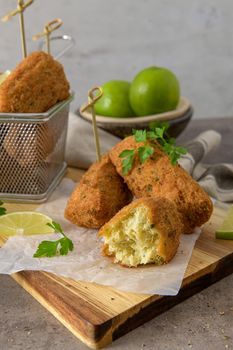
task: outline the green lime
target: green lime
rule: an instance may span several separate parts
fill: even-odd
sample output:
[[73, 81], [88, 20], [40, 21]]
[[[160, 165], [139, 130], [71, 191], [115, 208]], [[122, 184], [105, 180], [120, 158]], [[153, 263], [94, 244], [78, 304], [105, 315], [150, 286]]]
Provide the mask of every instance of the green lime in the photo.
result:
[[172, 110], [176, 108], [180, 98], [180, 89], [178, 80], [173, 72], [165, 68], [153, 66], [145, 69], [138, 73], [134, 79], [131, 85], [130, 90], [130, 102], [133, 109], [137, 116], [143, 116], [166, 112]]
[[216, 238], [221, 239], [226, 239], [233, 240], [233, 206], [231, 206], [221, 226], [216, 232]]
[[95, 110], [98, 115], [124, 118], [127, 117], [131, 117], [135, 115], [130, 105], [129, 101], [129, 97], [130, 83], [126, 81], [116, 80], [111, 81], [107, 82], [102, 86], [103, 90], [103, 96], [96, 102], [95, 106]]

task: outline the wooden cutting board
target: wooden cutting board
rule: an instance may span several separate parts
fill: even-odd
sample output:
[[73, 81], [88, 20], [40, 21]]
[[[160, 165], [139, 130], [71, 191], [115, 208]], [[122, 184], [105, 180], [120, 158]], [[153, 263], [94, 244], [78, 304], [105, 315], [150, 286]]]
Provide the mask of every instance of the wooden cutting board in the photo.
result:
[[[210, 220], [205, 226], [201, 235], [196, 244], [183, 281], [181, 289], [177, 296], [169, 297], [154, 295], [147, 295], [122, 292], [112, 288], [99, 285], [92, 283], [76, 281], [66, 278], [56, 276], [50, 273], [29, 271], [13, 274], [12, 278], [16, 281], [48, 310], [77, 337], [91, 348], [98, 349], [105, 346], [116, 339], [194, 294], [233, 272], [233, 241], [215, 240], [215, 230], [221, 223], [226, 213], [225, 209], [215, 207], [213, 214]], [[15, 204], [6, 205], [9, 211], [22, 210], [34, 210], [37, 205]], [[67, 176], [77, 181], [83, 172], [70, 169]]]

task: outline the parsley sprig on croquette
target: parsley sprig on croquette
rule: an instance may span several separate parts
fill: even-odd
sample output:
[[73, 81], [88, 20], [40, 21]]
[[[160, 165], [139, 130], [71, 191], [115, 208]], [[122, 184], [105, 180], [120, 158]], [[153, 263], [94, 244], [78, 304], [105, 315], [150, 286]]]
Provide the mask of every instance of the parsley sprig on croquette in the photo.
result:
[[163, 123], [160, 122], [150, 123], [150, 130], [137, 130], [133, 129], [133, 133], [135, 141], [139, 143], [144, 143], [144, 145], [136, 149], [127, 149], [121, 152], [119, 156], [122, 160], [122, 169], [123, 175], [127, 175], [132, 169], [134, 164], [135, 158], [137, 154], [141, 164], [142, 164], [154, 154], [153, 142], [158, 142], [164, 152], [168, 155], [173, 166], [178, 163], [177, 162], [181, 155], [186, 154], [186, 149], [175, 144], [175, 139], [168, 136], [167, 131], [169, 124], [165, 122]]

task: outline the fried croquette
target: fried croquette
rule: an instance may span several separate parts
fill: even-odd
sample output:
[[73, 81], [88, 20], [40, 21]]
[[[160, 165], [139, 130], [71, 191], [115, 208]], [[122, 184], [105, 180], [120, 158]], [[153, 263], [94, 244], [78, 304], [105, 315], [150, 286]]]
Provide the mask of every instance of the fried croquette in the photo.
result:
[[166, 198], [174, 202], [183, 217], [182, 220], [184, 233], [191, 233], [196, 226], [200, 226], [209, 220], [213, 209], [212, 201], [207, 194], [189, 174], [179, 165], [172, 165], [168, 156], [163, 151], [158, 143], [154, 142], [149, 144], [154, 147], [154, 152], [152, 156], [141, 165], [137, 155], [132, 169], [127, 175], [123, 175], [122, 170], [122, 160], [119, 156], [123, 150], [130, 149], [137, 149], [145, 144], [136, 142], [134, 137], [130, 136], [119, 143], [110, 151], [109, 155], [119, 174], [123, 177], [129, 188], [137, 198], [146, 197], [151, 197], [155, 198], [160, 197]]
[[61, 147], [62, 141], [62, 134], [66, 128], [67, 119], [65, 115], [63, 116], [58, 112], [57, 116], [59, 120], [58, 123], [56, 117], [51, 119], [49, 122], [25, 124], [22, 129], [22, 123], [11, 123], [4, 138], [3, 145], [8, 155], [19, 163], [23, 167], [31, 167], [35, 169], [41, 166], [42, 162], [46, 166], [46, 162], [54, 162], [56, 155], [56, 147]]
[[42, 51], [38, 52], [34, 52], [24, 59], [12, 72], [0, 86], [0, 113], [41, 113], [45, 112], [59, 101], [63, 101], [69, 97], [69, 84], [66, 78], [62, 65], [58, 62], [50, 55]]
[[107, 223], [99, 230], [99, 235], [104, 237], [103, 254], [114, 258], [114, 262], [130, 267], [135, 267], [139, 265], [152, 264], [161, 265], [167, 263], [173, 258], [177, 251], [179, 244], [179, 237], [181, 233], [181, 217], [177, 210], [176, 205], [167, 199], [163, 198], [159, 198], [155, 199], [147, 197], [138, 199], [122, 209]]
[[82, 226], [90, 228], [99, 228], [109, 220], [124, 206], [129, 203], [132, 198], [131, 194], [127, 187], [124, 183], [123, 179], [119, 176], [108, 155], [102, 157], [101, 161], [93, 164], [83, 176], [81, 180], [69, 198], [65, 212], [65, 217], [73, 223]]

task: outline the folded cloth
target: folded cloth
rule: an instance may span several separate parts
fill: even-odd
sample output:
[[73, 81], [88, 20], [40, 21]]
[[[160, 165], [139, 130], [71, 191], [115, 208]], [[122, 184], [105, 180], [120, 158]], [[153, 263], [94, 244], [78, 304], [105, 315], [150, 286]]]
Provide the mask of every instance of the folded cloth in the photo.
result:
[[186, 171], [190, 173], [195, 180], [203, 187], [208, 194], [214, 198], [222, 202], [233, 202], [233, 164], [228, 164], [224, 163], [218, 164], [208, 164], [202, 163], [202, 160], [211, 152], [215, 151], [221, 143], [221, 135], [217, 132], [213, 130], [209, 130], [202, 133], [196, 138], [185, 145], [185, 147], [189, 152], [179, 160], [179, 163]]
[[[233, 202], [233, 164], [227, 164], [223, 163], [213, 165], [201, 163], [206, 155], [217, 149], [221, 142], [221, 135], [217, 132], [213, 130], [209, 130], [200, 134], [198, 137], [184, 145], [188, 151], [179, 161], [180, 165], [204, 188], [209, 195], [222, 202]], [[91, 124], [83, 120], [73, 113], [70, 113], [69, 118], [66, 153], [66, 161], [69, 166], [77, 167], [83, 169], [87, 169], [96, 159], [96, 154], [93, 133]], [[99, 129], [99, 133], [101, 148], [101, 153], [104, 154], [117, 143], [120, 139], [101, 129]]]

